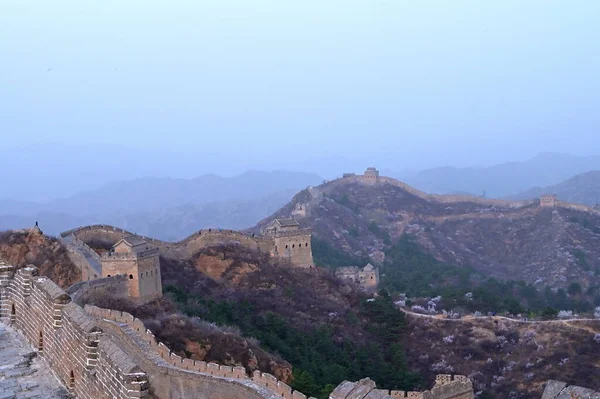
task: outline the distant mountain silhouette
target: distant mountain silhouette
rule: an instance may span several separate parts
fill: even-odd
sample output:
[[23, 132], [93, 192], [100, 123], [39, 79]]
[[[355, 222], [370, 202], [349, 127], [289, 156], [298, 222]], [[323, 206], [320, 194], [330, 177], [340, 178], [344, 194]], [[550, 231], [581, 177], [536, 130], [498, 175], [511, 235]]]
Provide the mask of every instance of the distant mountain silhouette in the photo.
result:
[[498, 198], [514, 195], [534, 187], [542, 187], [556, 184], [575, 175], [592, 170], [600, 170], [600, 156], [587, 156], [583, 157], [556, 153], [543, 153], [523, 162], [510, 162], [482, 168], [467, 168], [443, 167], [425, 170], [409, 177], [398, 177], [412, 186], [427, 193], [444, 194], [459, 192], [466, 192], [478, 196], [485, 192], [487, 197]]
[[534, 187], [518, 194], [507, 197], [509, 199], [525, 199], [536, 198], [543, 194], [555, 194], [560, 200], [592, 206], [596, 205], [600, 203], [600, 171], [596, 170], [579, 174], [558, 184], [545, 187]]
[[198, 229], [207, 227], [244, 228], [254, 224], [288, 202], [296, 192], [310, 185], [321, 184], [322, 178], [315, 174], [281, 171], [270, 172], [252, 171], [234, 177], [226, 178], [213, 175], [205, 175], [190, 179], [149, 178], [112, 182], [94, 190], [82, 192], [71, 196], [42, 203], [23, 202], [8, 200], [0, 200], [0, 230], [30, 227], [37, 220], [46, 234], [57, 234], [65, 230], [82, 225], [97, 223], [106, 223], [124, 227], [142, 234], [152, 235], [164, 239], [181, 239]]

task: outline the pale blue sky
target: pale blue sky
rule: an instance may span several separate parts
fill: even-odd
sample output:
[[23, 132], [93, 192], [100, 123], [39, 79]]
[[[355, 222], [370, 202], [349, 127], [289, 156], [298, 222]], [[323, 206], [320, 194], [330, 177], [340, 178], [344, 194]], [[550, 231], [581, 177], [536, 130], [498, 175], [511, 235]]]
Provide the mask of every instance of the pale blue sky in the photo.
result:
[[1, 0], [0, 5], [0, 133], [4, 147], [51, 141], [81, 144], [100, 143], [191, 152], [255, 166], [285, 166], [290, 157], [306, 159], [331, 155], [372, 159], [371, 164], [397, 169], [448, 164], [462, 165], [481, 164], [525, 158], [542, 151], [564, 151], [582, 155], [596, 153], [600, 147], [600, 1], [524, 1], [322, 0], [316, 1], [242, 0], [112, 0], [92, 1], [70, 0]]

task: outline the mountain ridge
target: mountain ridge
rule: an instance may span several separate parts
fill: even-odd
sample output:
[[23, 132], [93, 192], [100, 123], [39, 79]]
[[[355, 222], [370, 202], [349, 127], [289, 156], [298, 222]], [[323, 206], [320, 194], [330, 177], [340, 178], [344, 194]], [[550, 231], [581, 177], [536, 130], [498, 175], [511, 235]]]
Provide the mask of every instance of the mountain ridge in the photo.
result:
[[553, 208], [541, 206], [538, 200], [511, 201], [465, 196], [428, 195], [392, 178], [380, 177], [377, 184], [365, 184], [358, 176], [338, 179], [301, 192], [288, 204], [273, 215], [260, 222], [253, 230], [259, 230], [276, 217], [290, 217], [296, 205], [304, 208], [306, 216], [297, 216], [302, 225], [313, 229], [314, 236], [332, 246], [358, 258], [368, 257], [381, 265], [391, 244], [406, 235], [413, 236], [421, 247], [441, 261], [472, 267], [488, 275], [504, 279], [518, 279], [532, 283], [541, 282], [552, 287], [566, 286], [567, 281], [579, 280], [584, 285], [599, 283], [600, 257], [597, 242], [600, 238], [600, 212], [590, 207], [558, 201]]
[[508, 200], [520, 200], [538, 197], [544, 194], [552, 194], [556, 195], [558, 199], [569, 202], [579, 203], [594, 207], [600, 203], [600, 170], [594, 170], [578, 174], [568, 179], [557, 184], [545, 187], [533, 187], [526, 191], [507, 197]]
[[600, 156], [577, 156], [568, 154], [547, 152], [539, 154], [527, 160], [509, 162], [483, 167], [471, 167], [459, 168], [450, 166], [427, 169], [410, 176], [401, 176], [407, 183], [414, 187], [429, 193], [444, 194], [459, 191], [479, 195], [484, 194], [491, 197], [507, 197], [537, 186], [547, 186], [555, 184], [583, 172], [600, 169]]

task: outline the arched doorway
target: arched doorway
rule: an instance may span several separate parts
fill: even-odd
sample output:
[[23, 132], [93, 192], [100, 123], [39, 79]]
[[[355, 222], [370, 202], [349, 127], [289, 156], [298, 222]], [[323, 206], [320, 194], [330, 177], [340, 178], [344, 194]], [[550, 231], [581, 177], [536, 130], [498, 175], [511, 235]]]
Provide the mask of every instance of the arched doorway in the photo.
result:
[[11, 307], [10, 321], [13, 322], [16, 320], [16, 308], [14, 302], [13, 304], [12, 302]]

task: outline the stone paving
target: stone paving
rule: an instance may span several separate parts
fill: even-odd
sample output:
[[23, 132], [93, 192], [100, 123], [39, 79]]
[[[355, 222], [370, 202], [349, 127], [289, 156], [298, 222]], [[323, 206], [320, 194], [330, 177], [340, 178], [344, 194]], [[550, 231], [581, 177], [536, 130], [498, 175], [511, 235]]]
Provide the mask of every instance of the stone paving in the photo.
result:
[[0, 322], [0, 399], [61, 399], [69, 397], [67, 392], [61, 385], [44, 362], [39, 358], [37, 353], [23, 337], [9, 326]]

